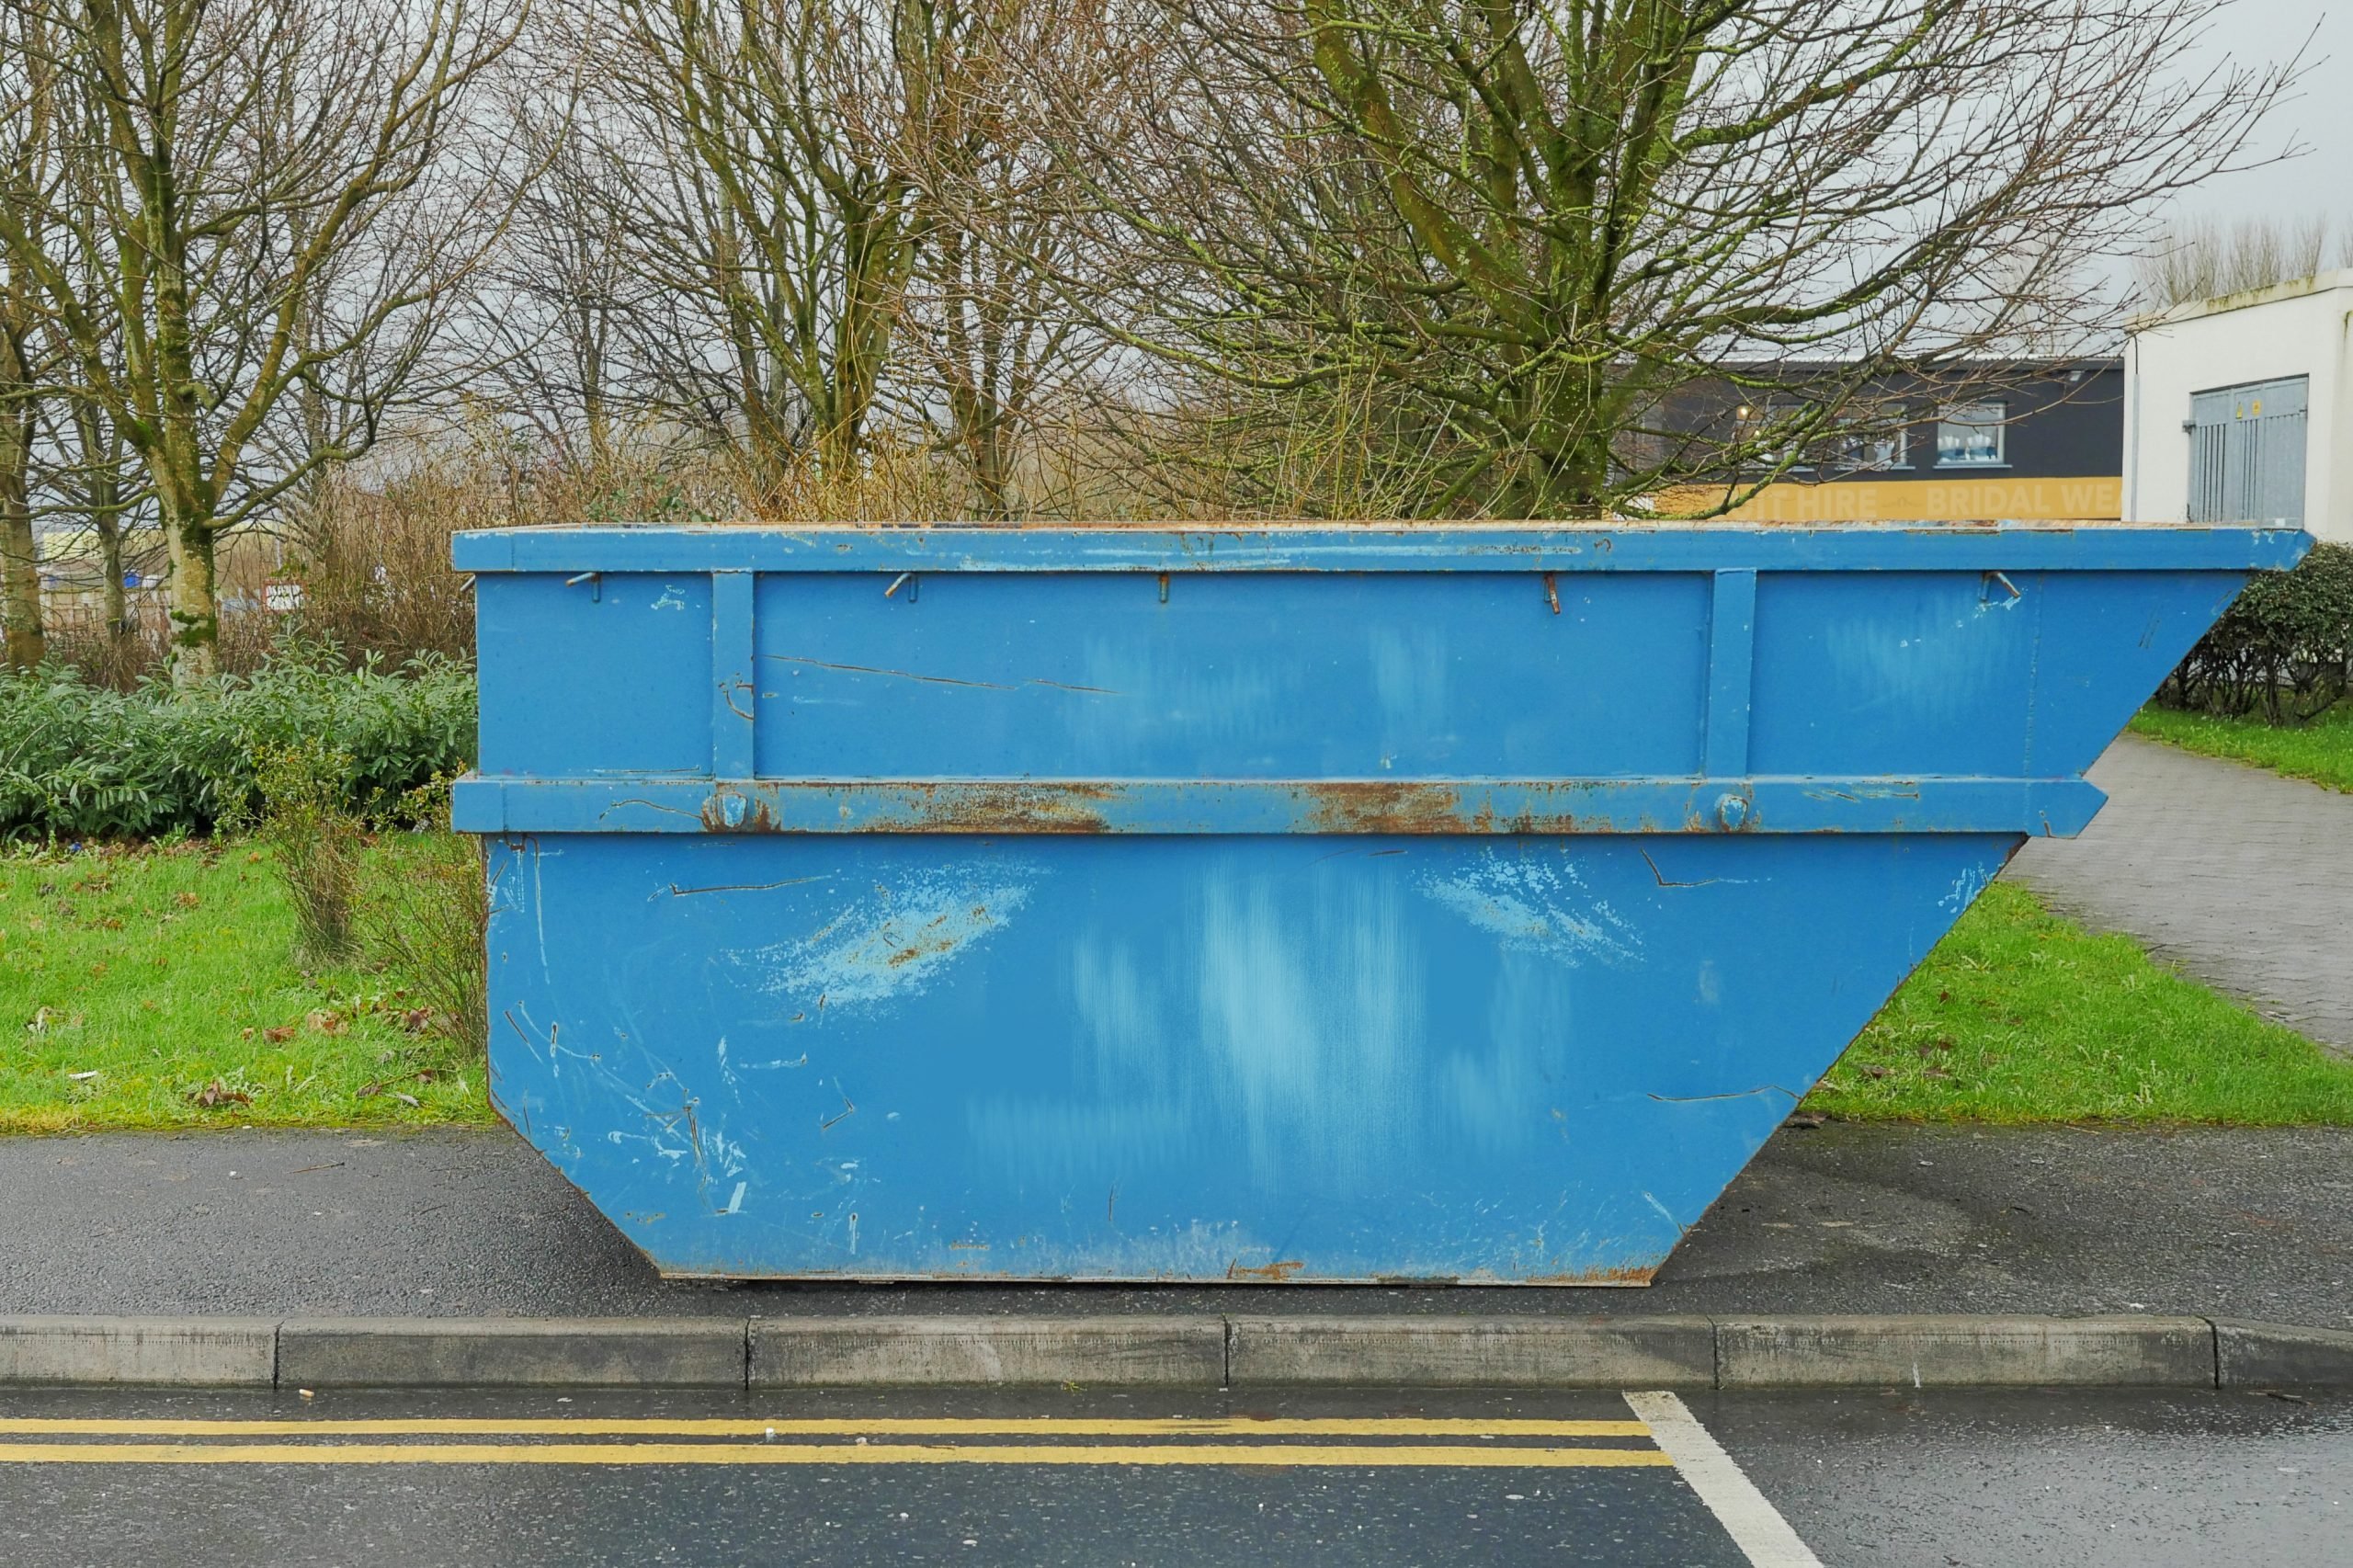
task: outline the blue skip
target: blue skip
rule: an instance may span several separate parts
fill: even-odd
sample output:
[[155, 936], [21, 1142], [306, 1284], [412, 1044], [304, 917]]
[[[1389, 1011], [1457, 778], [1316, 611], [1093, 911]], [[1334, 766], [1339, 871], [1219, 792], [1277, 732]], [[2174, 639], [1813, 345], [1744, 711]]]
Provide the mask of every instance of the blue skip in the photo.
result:
[[1161, 530], [1123, 527], [526, 529], [460, 535], [455, 562], [477, 576], [481, 769], [457, 787], [457, 825], [489, 838], [492, 1095], [497, 1108], [668, 1276], [735, 1278], [1642, 1283], [2027, 835], [2077, 833], [2101, 802], [2083, 771], [2255, 571], [2292, 565], [2311, 542], [2297, 530], [2100, 526], [1540, 528], [1495, 525]]

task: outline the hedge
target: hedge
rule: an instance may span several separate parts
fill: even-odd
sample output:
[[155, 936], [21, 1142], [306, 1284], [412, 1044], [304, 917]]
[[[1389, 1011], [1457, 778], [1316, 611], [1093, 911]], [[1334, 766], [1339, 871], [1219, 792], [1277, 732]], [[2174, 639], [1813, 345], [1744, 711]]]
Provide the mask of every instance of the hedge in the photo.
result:
[[2353, 546], [2324, 542], [2290, 573], [2258, 574], [2170, 676], [2158, 697], [2171, 706], [2235, 715], [2261, 710], [2273, 723], [2308, 719], [2340, 701], [2347, 690], [2348, 665], [2353, 665]]
[[127, 694], [90, 684], [70, 667], [51, 664], [29, 672], [0, 674], [0, 839], [132, 837], [205, 830], [256, 805], [256, 754], [313, 738], [351, 758], [346, 802], [361, 814], [395, 812], [405, 791], [472, 765], [476, 710], [472, 672], [461, 663], [426, 657], [390, 670], [370, 662], [347, 669], [332, 644], [282, 646], [256, 673], [179, 690], [153, 680]]

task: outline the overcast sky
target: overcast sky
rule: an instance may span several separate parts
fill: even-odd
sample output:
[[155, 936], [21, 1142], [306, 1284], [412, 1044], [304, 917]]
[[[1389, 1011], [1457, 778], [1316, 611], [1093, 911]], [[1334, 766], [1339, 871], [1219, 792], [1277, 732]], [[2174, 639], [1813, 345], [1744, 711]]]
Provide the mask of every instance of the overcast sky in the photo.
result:
[[2183, 211], [2228, 221], [2245, 216], [2325, 213], [2340, 233], [2353, 223], [2353, 0], [2237, 0], [2222, 13], [2206, 47], [2212, 57], [2230, 56], [2245, 62], [2287, 59], [2309, 36], [2303, 81], [2292, 97], [2265, 121], [2257, 141], [2273, 148], [2293, 140], [2310, 150], [2291, 161], [2215, 179], [2184, 199]]

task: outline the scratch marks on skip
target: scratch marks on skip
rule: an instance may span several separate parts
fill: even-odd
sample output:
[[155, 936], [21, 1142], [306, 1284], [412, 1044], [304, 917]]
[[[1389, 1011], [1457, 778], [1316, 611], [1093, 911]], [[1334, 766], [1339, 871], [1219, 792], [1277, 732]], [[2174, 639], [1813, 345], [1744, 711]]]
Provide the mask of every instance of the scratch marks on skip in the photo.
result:
[[777, 662], [834, 671], [868, 675], [956, 687], [1003, 691], [1019, 690], [1026, 687], [1040, 687], [1092, 695], [1122, 695], [1117, 691], [1102, 687], [1039, 677], [1010, 684], [820, 660], [807, 657], [771, 653], [765, 656]]
[[1625, 964], [1641, 959], [1641, 934], [1605, 900], [1591, 893], [1573, 861], [1556, 855], [1535, 856], [1483, 849], [1461, 869], [1425, 879], [1420, 886], [1427, 895], [1481, 928], [1503, 938], [1506, 949], [1539, 953], [1573, 969], [1591, 960]]
[[835, 1079], [833, 1085], [835, 1094], [841, 1097], [842, 1107], [840, 1111], [820, 1121], [819, 1131], [824, 1131], [856, 1113], [858, 1108], [841, 1086], [839, 1080]]
[[1793, 1104], [1803, 1097], [1801, 1094], [1776, 1084], [1767, 1084], [1749, 1089], [1704, 1095], [1675, 1096], [1649, 1093], [1646, 1097], [1655, 1102], [1674, 1104], [1699, 1103], [1747, 1098], [1768, 1094], [1778, 1094], [1788, 1097]]
[[1944, 897], [1939, 900], [1939, 907], [1957, 915], [1964, 911], [1994, 879], [1995, 870], [1983, 866], [1970, 866], [1963, 869]]
[[[724, 884], [691, 887], [682, 887], [674, 882], [665, 884], [669, 895], [681, 897], [698, 894], [767, 891], [832, 880], [829, 874], [794, 878], [759, 884]], [[649, 895], [649, 899], [661, 896], [657, 893]]]

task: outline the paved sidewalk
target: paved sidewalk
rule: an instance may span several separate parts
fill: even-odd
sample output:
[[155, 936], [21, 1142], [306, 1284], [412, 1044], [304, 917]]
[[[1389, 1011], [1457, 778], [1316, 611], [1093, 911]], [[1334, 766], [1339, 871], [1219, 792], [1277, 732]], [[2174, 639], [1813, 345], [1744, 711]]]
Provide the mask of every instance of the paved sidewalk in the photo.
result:
[[785, 1315], [864, 1313], [1485, 1313], [2146, 1312], [2240, 1317], [2353, 1329], [2353, 1129], [2149, 1131], [1832, 1126], [1782, 1131], [1701, 1221], [1649, 1290], [1334, 1287], [716, 1286], [667, 1284], [534, 1152], [506, 1131], [412, 1134], [251, 1132], [0, 1139], [0, 1314]]
[[2129, 932], [2173, 964], [2340, 1052], [2353, 1052], [2353, 796], [2128, 735], [2116, 741], [2088, 775], [2110, 798], [2088, 830], [2076, 840], [2030, 839], [2008, 871], [2056, 908], [2095, 928]]

